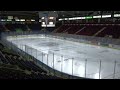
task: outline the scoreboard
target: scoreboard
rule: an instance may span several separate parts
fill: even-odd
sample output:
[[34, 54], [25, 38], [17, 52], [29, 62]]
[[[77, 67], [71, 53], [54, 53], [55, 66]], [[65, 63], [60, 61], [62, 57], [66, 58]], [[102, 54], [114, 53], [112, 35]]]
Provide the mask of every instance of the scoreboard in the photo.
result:
[[55, 27], [56, 21], [56, 17], [57, 19], [58, 15], [56, 11], [42, 11], [44, 12], [40, 11], [39, 14], [39, 18], [41, 18], [41, 27]]
[[56, 19], [56, 17], [42, 17], [41, 20], [41, 26], [44, 27], [55, 27]]

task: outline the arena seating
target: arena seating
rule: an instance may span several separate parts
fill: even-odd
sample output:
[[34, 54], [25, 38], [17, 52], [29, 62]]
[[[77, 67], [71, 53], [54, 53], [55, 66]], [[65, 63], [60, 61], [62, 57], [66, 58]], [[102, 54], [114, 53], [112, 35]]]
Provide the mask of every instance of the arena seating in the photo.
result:
[[119, 38], [120, 36], [120, 26], [106, 26], [108, 27], [96, 36], [101, 37], [105, 37], [106, 35], [110, 35], [114, 38]]
[[67, 28], [65, 32], [67, 32], [69, 34], [73, 34], [77, 32], [79, 30], [83, 28], [83, 26], [76, 24], [78, 25], [71, 25], [68, 29]]
[[24, 24], [5, 24], [5, 26], [8, 30], [12, 31], [16, 31], [16, 29], [20, 29], [24, 31], [28, 29], [27, 28]]
[[[5, 52], [3, 48], [7, 48], [3, 46], [5, 45], [0, 44], [0, 79], [63, 79], [55, 76], [49, 75], [48, 76], [47, 72], [38, 66], [32, 61], [25, 60], [25, 59], [16, 54], [17, 55], [7, 52], [6, 50]], [[28, 72], [30, 73], [26, 73], [26, 71]]]
[[25, 24], [32, 30], [36, 30], [34, 31], [38, 30], [41, 30], [41, 25], [38, 23], [39, 24], [35, 23], [37, 24], [33, 23], [31, 24]]
[[[95, 36], [98, 37], [102, 37], [111, 36], [111, 37], [116, 39], [119, 38], [120, 38], [120, 25], [118, 24], [119, 25], [111, 24], [65, 24], [59, 27], [58, 28], [57, 30], [56, 28], [56, 33], [64, 33], [73, 34], [80, 35], [93, 36], [97, 33], [99, 33]], [[100, 31], [101, 30], [103, 31]]]
[[[28, 30], [28, 29], [36, 31], [37, 30], [41, 30], [41, 25], [38, 23], [26, 24], [22, 24], [14, 23], [16, 24], [7, 23], [3, 26], [4, 25], [0, 24], [0, 30], [1, 32], [9, 30], [10, 31], [16, 31], [16, 29], [20, 29], [24, 31]], [[51, 32], [51, 29], [50, 30]]]
[[67, 24], [60, 26], [57, 30], [56, 32], [59, 33], [61, 33], [65, 30], [69, 28], [69, 25]]
[[19, 28], [25, 31], [27, 30], [27, 28], [25, 24], [14, 24], [15, 29], [16, 28]]
[[83, 35], [92, 36], [96, 33], [101, 29], [103, 28], [101, 26], [97, 26], [91, 25], [89, 26], [84, 26], [87, 28], [85, 28], [78, 33], [76, 34], [81, 35]]
[[39, 79], [37, 80], [42, 79], [59, 79], [59, 78], [54, 76], [43, 74], [38, 73], [38, 74], [34, 72], [30, 73], [31, 74], [25, 73], [25, 72], [21, 70], [17, 70], [13, 68], [11, 68], [11, 65], [8, 65], [0, 64], [0, 79], [21, 79], [19, 80], [24, 79]]
[[8, 30], [12, 31], [16, 31], [15, 30], [14, 24], [6, 24], [5, 26]]
[[5, 30], [5, 29], [1, 23], [0, 25], [0, 32], [4, 32]]

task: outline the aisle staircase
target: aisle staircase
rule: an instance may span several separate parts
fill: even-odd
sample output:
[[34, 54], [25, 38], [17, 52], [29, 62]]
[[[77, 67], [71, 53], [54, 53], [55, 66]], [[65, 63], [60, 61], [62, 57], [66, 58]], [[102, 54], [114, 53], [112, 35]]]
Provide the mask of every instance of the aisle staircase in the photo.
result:
[[103, 27], [103, 28], [93, 35], [94, 36], [96, 36], [108, 27]]
[[85, 29], [87, 27], [84, 27], [82, 28], [73, 34], [76, 34]]

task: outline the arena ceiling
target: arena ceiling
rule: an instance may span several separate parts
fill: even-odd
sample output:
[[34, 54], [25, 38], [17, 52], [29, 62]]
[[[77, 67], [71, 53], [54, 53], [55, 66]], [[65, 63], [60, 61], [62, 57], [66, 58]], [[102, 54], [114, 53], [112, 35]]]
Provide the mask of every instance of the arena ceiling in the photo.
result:
[[[25, 15], [29, 16], [30, 15], [34, 16], [38, 15], [39, 12], [52, 12], [50, 11], [0, 11], [0, 14], [7, 15]], [[54, 11], [57, 12], [58, 15], [61, 16], [69, 16], [82, 15], [91, 14], [96, 11]], [[97, 10], [97, 12], [98, 12], [98, 11]]]
[[[57, 13], [59, 18], [68, 17], [81, 16], [85, 16], [96, 15], [100, 15], [102, 13], [109, 14], [114, 12], [115, 13], [120, 13], [120, 11], [53, 11]], [[15, 16], [19, 16], [32, 17], [39, 17], [39, 12], [52, 12], [50, 11], [0, 11], [0, 16], [12, 16], [10, 15]]]

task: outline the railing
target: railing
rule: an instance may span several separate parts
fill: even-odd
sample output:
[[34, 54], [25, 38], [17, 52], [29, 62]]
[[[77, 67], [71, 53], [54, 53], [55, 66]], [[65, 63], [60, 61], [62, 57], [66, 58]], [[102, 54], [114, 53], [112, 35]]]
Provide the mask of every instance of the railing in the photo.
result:
[[[11, 38], [15, 40], [19, 40], [20, 38], [23, 38], [23, 36], [25, 36], [25, 38], [38, 38], [41, 37], [41, 36], [45, 38], [45, 37], [48, 37], [48, 38], [57, 38], [57, 39], [61, 39], [66, 41], [80, 42], [80, 43], [96, 44], [96, 45], [107, 45], [109, 47], [109, 46], [111, 47], [110, 44], [112, 45], [113, 48], [119, 48], [118, 42], [117, 45], [114, 45], [113, 43], [115, 42], [116, 43], [116, 41], [112, 42], [112, 40], [109, 40], [109, 39], [98, 38], [99, 40], [96, 39], [96, 38], [93, 37], [87, 37], [87, 36], [78, 36], [78, 35], [66, 35], [66, 34], [64, 34], [62, 35], [62, 34], [44, 34], [40, 32], [22, 32], [22, 33], [10, 32], [10, 33], [2, 33], [2, 41], [4, 43], [4, 45], [8, 46], [10, 48], [18, 53], [18, 55], [21, 55], [26, 58], [27, 60], [31, 60], [34, 61], [34, 63], [36, 63], [37, 65], [44, 69], [44, 70], [48, 71], [48, 74], [52, 74], [52, 75], [59, 76], [59, 77], [63, 77], [63, 78], [94, 78], [94, 79], [107, 79], [107, 78], [115, 79], [120, 77], [120, 74], [117, 74], [120, 73], [120, 62], [116, 61], [115, 59], [114, 61], [106, 62], [101, 60], [98, 60], [98, 61], [93, 61], [93, 60], [85, 59], [85, 60], [81, 60], [79, 59], [79, 61], [76, 61], [77, 59], [75, 57], [70, 57], [69, 58], [63, 55], [60, 54], [59, 53], [49, 52], [49, 53], [46, 53], [41, 50], [39, 50], [31, 46], [29, 46], [22, 43], [22, 44], [19, 44], [19, 45], [13, 42], [12, 40], [11, 41], [7, 39], [8, 38], [8, 36], [13, 36]], [[109, 40], [110, 41], [104, 42], [104, 40]], [[69, 64], [67, 64], [63, 62], [68, 62]], [[107, 42], [112, 42], [112, 44]], [[117, 42], [120, 40], [117, 40]], [[103, 73], [103, 72], [106, 72], [106, 73]]]

